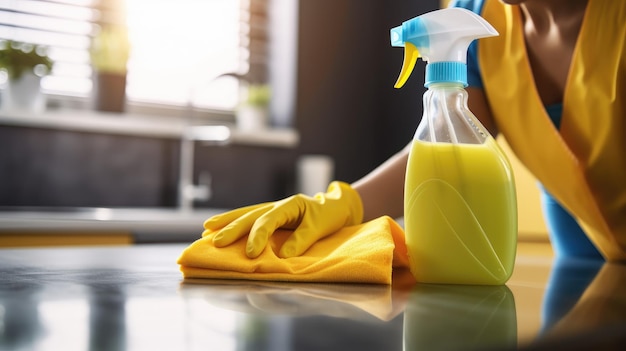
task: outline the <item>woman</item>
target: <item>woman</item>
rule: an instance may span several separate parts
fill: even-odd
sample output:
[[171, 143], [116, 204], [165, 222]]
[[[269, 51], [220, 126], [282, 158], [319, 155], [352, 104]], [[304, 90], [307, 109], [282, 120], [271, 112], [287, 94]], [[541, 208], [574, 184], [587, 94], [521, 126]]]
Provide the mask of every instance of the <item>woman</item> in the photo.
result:
[[[612, 261], [626, 261], [626, 2], [609, 0], [458, 0], [451, 5], [465, 7], [480, 14], [498, 30], [500, 36], [473, 43], [468, 55], [469, 107], [493, 135], [502, 133], [515, 153], [541, 183], [544, 211], [555, 251], [558, 256], [602, 257]], [[298, 228], [278, 253], [284, 257], [300, 255], [318, 239], [335, 231], [342, 226], [354, 224], [383, 215], [398, 217], [403, 215], [403, 195], [408, 149], [407, 147], [368, 175], [351, 185], [334, 181], [327, 192], [311, 198], [300, 194], [277, 202], [243, 208], [206, 220], [205, 227], [213, 230], [223, 228], [214, 238], [216, 246], [226, 246], [249, 233], [247, 255], [254, 258], [261, 253], [269, 237], [277, 227]]]

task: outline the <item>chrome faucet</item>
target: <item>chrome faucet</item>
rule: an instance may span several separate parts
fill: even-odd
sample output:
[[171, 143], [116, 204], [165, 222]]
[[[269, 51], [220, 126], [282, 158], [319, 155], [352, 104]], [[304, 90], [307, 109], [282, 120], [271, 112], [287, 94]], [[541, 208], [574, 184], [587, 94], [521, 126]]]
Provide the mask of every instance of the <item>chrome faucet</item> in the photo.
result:
[[228, 143], [231, 137], [231, 129], [225, 126], [187, 126], [182, 133], [180, 148], [179, 179], [178, 186], [178, 208], [184, 211], [192, 210], [194, 201], [208, 201], [211, 197], [211, 176], [209, 172], [201, 172], [199, 179], [199, 184], [194, 184], [193, 179], [195, 142], [200, 141], [211, 144], [222, 145]]

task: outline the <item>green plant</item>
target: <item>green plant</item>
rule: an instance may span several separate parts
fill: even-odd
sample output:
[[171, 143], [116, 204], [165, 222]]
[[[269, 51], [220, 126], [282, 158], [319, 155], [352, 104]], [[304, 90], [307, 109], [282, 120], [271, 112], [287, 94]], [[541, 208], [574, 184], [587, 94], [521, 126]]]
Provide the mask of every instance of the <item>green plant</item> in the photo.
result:
[[10, 79], [18, 79], [26, 72], [31, 72], [40, 76], [48, 74], [51, 70], [54, 62], [47, 56], [47, 48], [44, 46], [8, 40], [0, 40], [0, 67], [6, 71]]
[[119, 25], [110, 25], [101, 27], [99, 32], [93, 39], [90, 49], [90, 54], [91, 64], [95, 71], [103, 73], [122, 74], [126, 74], [127, 70], [127, 64], [130, 54], [130, 44], [126, 27]]
[[245, 104], [253, 106], [262, 107], [268, 106], [271, 98], [271, 90], [268, 84], [255, 85], [253, 84], [248, 86], [248, 90], [246, 99], [244, 100]]

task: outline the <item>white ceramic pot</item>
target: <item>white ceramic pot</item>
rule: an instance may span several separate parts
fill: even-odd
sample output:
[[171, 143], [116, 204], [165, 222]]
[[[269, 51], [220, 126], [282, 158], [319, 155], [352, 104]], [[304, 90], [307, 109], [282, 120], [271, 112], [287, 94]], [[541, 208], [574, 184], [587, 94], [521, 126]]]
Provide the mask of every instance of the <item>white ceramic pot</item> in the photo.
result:
[[241, 130], [248, 131], [263, 129], [267, 127], [268, 123], [268, 117], [269, 113], [267, 108], [247, 105], [243, 105], [238, 108], [236, 114], [236, 118], [237, 128]]
[[42, 112], [45, 110], [46, 102], [46, 97], [41, 91], [41, 78], [33, 73], [24, 72], [19, 79], [9, 79], [5, 88], [2, 93], [1, 107], [3, 111], [15, 111]]

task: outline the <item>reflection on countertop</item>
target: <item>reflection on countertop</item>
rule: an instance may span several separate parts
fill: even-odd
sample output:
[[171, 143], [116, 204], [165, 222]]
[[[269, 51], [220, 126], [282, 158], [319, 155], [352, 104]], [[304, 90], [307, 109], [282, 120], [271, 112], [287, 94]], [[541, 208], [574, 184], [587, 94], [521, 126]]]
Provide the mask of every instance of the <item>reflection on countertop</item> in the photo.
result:
[[52, 248], [44, 249], [0, 249], [0, 350], [135, 350], [158, 349], [194, 350], [391, 350], [487, 350], [620, 349], [626, 338], [626, 266], [592, 261], [554, 261], [553, 257], [520, 251], [513, 276], [506, 286], [472, 286], [407, 284], [401, 272], [395, 272], [393, 285], [327, 284], [209, 280], [183, 280], [175, 261], [186, 246], [182, 244], [152, 244], [115, 247]]

